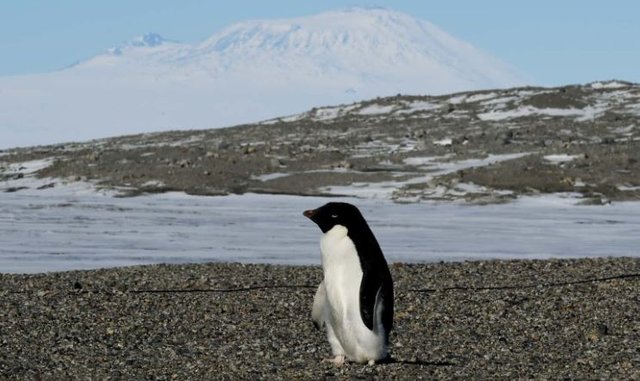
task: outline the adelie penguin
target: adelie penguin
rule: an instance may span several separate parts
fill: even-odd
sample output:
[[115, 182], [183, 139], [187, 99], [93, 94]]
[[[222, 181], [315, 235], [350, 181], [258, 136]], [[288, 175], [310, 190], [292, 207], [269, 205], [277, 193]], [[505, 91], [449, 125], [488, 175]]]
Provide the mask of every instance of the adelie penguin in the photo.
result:
[[332, 202], [314, 210], [307, 210], [303, 214], [317, 224], [323, 233], [320, 242], [324, 278], [315, 295], [312, 311], [312, 319], [318, 329], [325, 324], [329, 343], [334, 357], [327, 360], [341, 366], [346, 360], [370, 364], [388, 358], [389, 335], [393, 325], [394, 302], [393, 281], [386, 261], [374, 235], [359, 210], [351, 204]]

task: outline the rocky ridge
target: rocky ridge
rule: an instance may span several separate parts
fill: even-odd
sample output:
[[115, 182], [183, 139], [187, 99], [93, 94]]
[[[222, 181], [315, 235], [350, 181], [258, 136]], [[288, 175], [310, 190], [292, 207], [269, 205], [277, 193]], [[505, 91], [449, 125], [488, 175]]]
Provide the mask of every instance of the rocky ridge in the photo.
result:
[[505, 202], [522, 195], [563, 192], [571, 193], [587, 204], [640, 199], [640, 85], [618, 81], [609, 81], [552, 88], [531, 87], [470, 92], [441, 96], [416, 96], [398, 95], [345, 105], [315, 108], [305, 113], [252, 124], [220, 129], [161, 132], [74, 143], [7, 150], [0, 153], [0, 191], [18, 191], [31, 187], [54, 187], [75, 181], [87, 181], [100, 188], [115, 189], [122, 195], [178, 191], [199, 195], [219, 195], [248, 192], [309, 195], [350, 195], [364, 197], [388, 197], [400, 202], [432, 200], [484, 203]]

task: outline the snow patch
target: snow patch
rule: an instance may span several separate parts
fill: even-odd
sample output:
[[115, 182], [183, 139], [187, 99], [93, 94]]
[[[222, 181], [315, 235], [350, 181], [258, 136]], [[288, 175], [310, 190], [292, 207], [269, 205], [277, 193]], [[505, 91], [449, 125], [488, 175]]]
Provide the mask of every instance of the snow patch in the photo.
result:
[[464, 102], [467, 97], [467, 96], [465, 93], [464, 95], [460, 95], [449, 98], [448, 103], [453, 104], [459, 104]]
[[450, 146], [453, 144], [453, 140], [450, 138], [444, 138], [444, 139], [433, 141], [434, 146], [435, 145], [442, 146]]
[[584, 155], [580, 155], [558, 154], [554, 154], [552, 155], [548, 155], [544, 156], [544, 160], [545, 160], [554, 164], [559, 164], [569, 162], [581, 157], [584, 157]]
[[439, 160], [448, 158], [450, 156], [438, 157], [418, 157], [408, 158], [403, 161], [408, 165], [423, 166], [425, 170], [431, 171], [426, 174], [420, 174], [415, 177], [405, 180], [370, 183], [364, 182], [354, 183], [349, 186], [338, 186], [324, 187], [319, 190], [329, 194], [344, 195], [355, 197], [379, 199], [391, 199], [395, 191], [407, 185], [429, 183], [436, 177], [466, 169], [485, 166], [530, 155], [532, 153], [512, 153], [514, 154], [489, 155], [485, 158], [479, 159], [469, 159], [458, 161], [443, 162]]
[[155, 188], [165, 187], [165, 183], [161, 181], [157, 180], [151, 180], [142, 184], [142, 187]]
[[396, 106], [394, 105], [379, 105], [375, 104], [360, 109], [359, 111], [358, 109], [358, 114], [363, 115], [369, 115], [386, 114], [391, 112]]
[[436, 103], [425, 101], [416, 101], [408, 104], [406, 108], [399, 110], [395, 111], [395, 114], [408, 114], [412, 113], [432, 111], [441, 108], [442, 106]]
[[423, 157], [412, 157], [404, 159], [403, 162], [408, 165], [419, 166], [432, 166], [437, 164], [435, 162], [444, 160], [449, 159], [450, 155], [445, 156]]
[[287, 177], [291, 175], [290, 173], [281, 173], [275, 172], [277, 173], [270, 173], [257, 176], [252, 176], [251, 179], [260, 181], [265, 182], [273, 180], [280, 178]]
[[482, 167], [506, 161], [517, 159], [532, 154], [531, 152], [527, 152], [523, 153], [501, 154], [490, 154], [486, 157], [481, 159], [469, 159], [458, 161], [439, 163], [437, 171], [432, 175], [442, 175], [466, 169], [478, 167]]
[[41, 178], [37, 177], [37, 172], [53, 164], [56, 158], [45, 158], [45, 159], [9, 164], [3, 167], [0, 161], [0, 178], [4, 178], [0, 183], [0, 194], [3, 194], [0, 199], [6, 195], [19, 193], [20, 195], [48, 197], [62, 194], [67, 195], [85, 195], [89, 194], [98, 195], [118, 195], [118, 190], [110, 190], [100, 189], [96, 182], [90, 182], [75, 178]]
[[21, 173], [24, 175], [30, 175], [43, 169], [47, 167], [54, 163], [54, 158], [44, 158], [46, 159], [34, 160], [25, 162], [15, 163], [11, 163], [4, 165], [4, 170], [2, 170], [3, 165], [0, 161], [0, 173], [9, 174], [14, 174]]
[[324, 109], [319, 109], [314, 113], [313, 118], [315, 120], [325, 120], [334, 119], [341, 115], [341, 109], [339, 108], [322, 108]]
[[637, 125], [628, 125], [630, 126], [623, 127], [619, 127], [612, 130], [612, 132], [623, 135], [628, 136], [632, 136], [637, 127], [635, 126]]
[[621, 82], [615, 81], [609, 81], [605, 82], [595, 82], [589, 85], [593, 88], [596, 89], [613, 89], [627, 87], [630, 85]]
[[596, 118], [602, 115], [607, 109], [603, 107], [588, 106], [582, 109], [570, 108], [565, 109], [555, 108], [544, 108], [542, 109], [530, 106], [521, 106], [516, 109], [504, 111], [496, 110], [478, 114], [478, 118], [484, 121], [499, 121], [536, 115], [556, 117], [568, 117], [572, 116], [577, 117], [575, 121], [583, 121]]
[[631, 113], [631, 114], [636, 116], [640, 116], [640, 104], [630, 104], [632, 105], [627, 105], [626, 108], [627, 112]]
[[622, 191], [640, 191], [640, 186], [621, 185], [618, 185], [617, 188]]
[[594, 106], [588, 106], [582, 109], [582, 115], [578, 116], [575, 120], [580, 122], [581, 121], [587, 121], [596, 119], [602, 116], [610, 107], [604, 104], [599, 104]]
[[464, 99], [464, 103], [471, 103], [483, 101], [495, 98], [497, 94], [493, 92], [489, 93], [482, 93], [471, 95], [467, 97]]
[[520, 99], [519, 97], [513, 96], [506, 96], [504, 97], [500, 97], [488, 100], [482, 102], [480, 103], [484, 106], [494, 106], [491, 108], [495, 109], [498, 109], [506, 107], [507, 103], [515, 101]]

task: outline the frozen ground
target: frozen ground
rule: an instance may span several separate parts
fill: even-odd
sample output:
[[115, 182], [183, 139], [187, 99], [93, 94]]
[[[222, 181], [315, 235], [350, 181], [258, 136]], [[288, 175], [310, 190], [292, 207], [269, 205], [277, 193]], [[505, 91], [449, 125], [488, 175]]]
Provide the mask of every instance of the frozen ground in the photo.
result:
[[[308, 197], [246, 194], [241, 196], [199, 197], [176, 193], [130, 198], [118, 198], [93, 192], [81, 187], [68, 187], [0, 194], [0, 272], [29, 273], [156, 263], [185, 263], [211, 261], [228, 261], [293, 264], [319, 264], [319, 229], [302, 216], [302, 211], [335, 199]], [[346, 199], [359, 206], [370, 224], [390, 262], [456, 261], [470, 259], [611, 256], [638, 256], [640, 244], [640, 203], [630, 202], [599, 206], [575, 206], [576, 199], [556, 195], [521, 199], [509, 204], [482, 206], [437, 203], [395, 204], [385, 199]]]

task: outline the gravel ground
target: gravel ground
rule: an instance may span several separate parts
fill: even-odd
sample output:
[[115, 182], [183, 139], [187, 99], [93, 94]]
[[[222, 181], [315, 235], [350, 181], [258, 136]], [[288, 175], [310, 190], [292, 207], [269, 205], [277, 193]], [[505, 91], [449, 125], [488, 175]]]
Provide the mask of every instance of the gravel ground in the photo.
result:
[[371, 366], [350, 363], [340, 368], [320, 361], [331, 354], [323, 332], [315, 331], [309, 315], [315, 288], [321, 278], [321, 268], [230, 264], [160, 265], [33, 275], [0, 275], [0, 379], [322, 379], [484, 379], [639, 379], [640, 371], [640, 259], [620, 258], [536, 261], [495, 261], [409, 265], [398, 263], [391, 266], [396, 288], [396, 318], [391, 341], [393, 362]]

